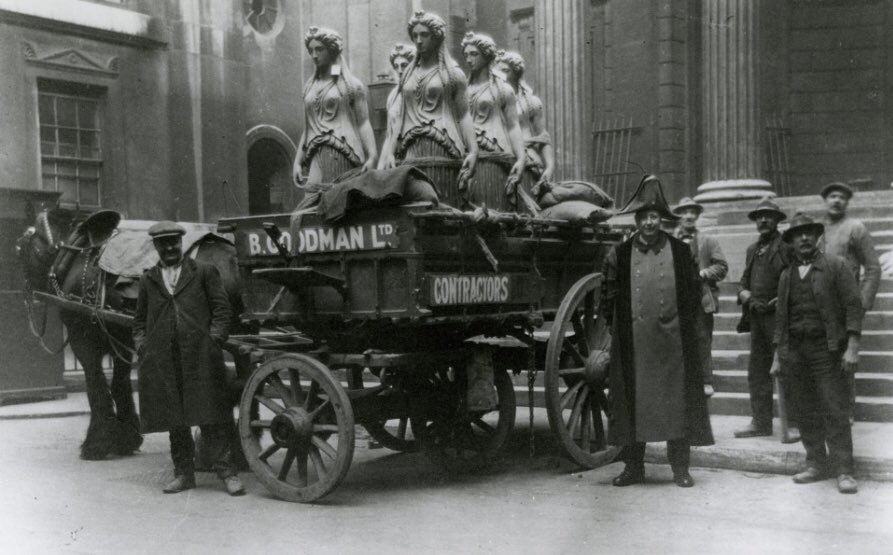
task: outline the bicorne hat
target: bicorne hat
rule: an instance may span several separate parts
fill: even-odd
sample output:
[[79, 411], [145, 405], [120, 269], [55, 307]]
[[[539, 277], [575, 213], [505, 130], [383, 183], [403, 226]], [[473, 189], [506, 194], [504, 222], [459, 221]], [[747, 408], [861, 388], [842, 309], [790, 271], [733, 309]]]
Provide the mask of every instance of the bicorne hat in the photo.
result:
[[148, 234], [154, 239], [171, 236], [183, 236], [186, 232], [184, 228], [172, 221], [161, 221], [152, 225], [148, 230]]
[[793, 238], [798, 232], [801, 233], [805, 231], [813, 233], [818, 237], [824, 233], [824, 227], [822, 223], [816, 222], [810, 217], [802, 212], [798, 212], [791, 220], [789, 228], [783, 233], [782, 238], [785, 242], [791, 242]]
[[676, 207], [672, 210], [674, 214], [679, 215], [683, 210], [688, 209], [696, 209], [699, 215], [703, 212], [704, 208], [702, 205], [696, 202], [690, 197], [683, 197], [679, 202]]
[[660, 213], [661, 217], [670, 220], [675, 221], [680, 218], [671, 211], [663, 193], [661, 184], [658, 178], [653, 175], [646, 175], [641, 181], [633, 195], [622, 209], [616, 214], [629, 214], [638, 212], [644, 210], [654, 210]]
[[833, 182], [824, 186], [821, 191], [821, 195], [823, 199], [827, 197], [831, 192], [838, 191], [842, 193], [846, 196], [847, 200], [851, 199], [854, 193], [851, 187], [841, 182]]
[[754, 222], [760, 213], [772, 213], [776, 215], [779, 221], [786, 219], [786, 215], [779, 207], [779, 206], [768, 197], [764, 197], [759, 203], [756, 208], [748, 213], [748, 218]]

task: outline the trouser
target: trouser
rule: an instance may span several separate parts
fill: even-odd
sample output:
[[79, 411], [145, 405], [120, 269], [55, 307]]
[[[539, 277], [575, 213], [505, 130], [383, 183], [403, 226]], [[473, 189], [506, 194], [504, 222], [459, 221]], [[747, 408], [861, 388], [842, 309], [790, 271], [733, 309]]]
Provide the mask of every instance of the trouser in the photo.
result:
[[704, 313], [702, 316], [702, 321], [703, 339], [700, 343], [701, 351], [700, 355], [702, 366], [702, 371], [703, 383], [712, 385], [713, 381], [713, 372], [712, 349], [714, 326], [714, 313]]
[[[674, 474], [688, 471], [690, 463], [690, 441], [686, 438], [667, 440], [667, 456]], [[624, 447], [620, 457], [630, 468], [644, 469], [644, 459], [646, 443], [642, 442], [636, 442]]]
[[841, 367], [841, 351], [828, 351], [827, 341], [824, 337], [799, 339], [791, 338], [788, 350], [781, 360], [783, 372], [792, 391], [799, 414], [799, 424], [801, 439], [806, 452], [807, 465], [815, 468], [832, 470], [840, 474], [853, 474], [853, 447], [851, 430], [849, 397], [850, 383], [849, 377]]
[[[771, 429], [772, 425], [773, 403], [773, 383], [770, 371], [774, 354], [773, 338], [775, 329], [775, 313], [761, 314], [751, 311], [750, 315], [751, 333], [751, 345], [748, 368], [748, 380], [752, 418], [756, 427], [760, 428]], [[785, 387], [785, 395], [789, 424], [793, 426], [796, 421], [796, 402], [790, 392], [791, 387]]]
[[[234, 475], [237, 473], [230, 459], [230, 453], [229, 440], [227, 432], [228, 424], [208, 424], [200, 426], [204, 448], [208, 454], [213, 469], [221, 479]], [[195, 466], [195, 446], [190, 427], [185, 426], [171, 428], [169, 432], [171, 455], [176, 476], [194, 474]]]

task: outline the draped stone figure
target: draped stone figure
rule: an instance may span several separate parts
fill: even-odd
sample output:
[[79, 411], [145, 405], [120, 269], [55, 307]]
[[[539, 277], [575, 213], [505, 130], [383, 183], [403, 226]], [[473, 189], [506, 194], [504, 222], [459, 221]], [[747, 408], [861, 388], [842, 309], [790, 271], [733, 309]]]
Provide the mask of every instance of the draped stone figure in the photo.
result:
[[478, 151], [468, 107], [465, 75], [446, 50], [445, 39], [446, 25], [444, 20], [435, 14], [417, 11], [408, 22], [408, 32], [416, 49], [416, 56], [402, 76], [396, 95], [401, 99], [399, 120], [394, 127], [394, 140], [388, 145], [389, 151], [384, 152], [385, 161], [382, 167], [388, 167], [392, 164], [412, 164], [423, 169], [437, 186], [442, 201], [460, 208], [465, 202], [464, 194], [469, 179], [474, 175]]
[[365, 170], [375, 168], [378, 154], [371, 125], [368, 118], [367, 94], [365, 86], [349, 70], [342, 54], [344, 41], [337, 31], [311, 25], [304, 39], [305, 45], [313, 61], [315, 67], [313, 75], [306, 83], [303, 90], [305, 125], [293, 171], [295, 180], [300, 186], [319, 183], [330, 183], [349, 169], [361, 167]]
[[554, 151], [551, 136], [545, 128], [543, 104], [540, 98], [534, 94], [532, 89], [524, 79], [525, 61], [518, 52], [499, 50], [497, 54], [497, 67], [514, 91], [518, 109], [518, 119], [525, 150], [525, 171], [522, 178], [522, 184], [530, 193], [536, 185], [552, 182], [555, 169]]
[[[395, 167], [393, 144], [396, 136], [396, 130], [400, 123], [402, 115], [402, 105], [403, 101], [399, 86], [396, 86], [389, 94], [386, 102], [387, 118], [387, 126], [385, 138], [382, 147], [382, 153], [378, 163], [378, 170]], [[389, 62], [398, 83], [401, 81], [406, 70], [415, 58], [415, 47], [404, 43], [397, 43], [392, 48], [389, 54]]]
[[481, 153], [477, 177], [471, 187], [469, 198], [473, 204], [483, 204], [500, 210], [511, 210], [516, 206], [515, 189], [523, 174], [525, 157], [522, 134], [518, 122], [518, 109], [514, 90], [496, 70], [496, 45], [492, 38], [482, 33], [468, 32], [461, 43], [469, 72], [468, 85], [469, 106], [477, 143]]

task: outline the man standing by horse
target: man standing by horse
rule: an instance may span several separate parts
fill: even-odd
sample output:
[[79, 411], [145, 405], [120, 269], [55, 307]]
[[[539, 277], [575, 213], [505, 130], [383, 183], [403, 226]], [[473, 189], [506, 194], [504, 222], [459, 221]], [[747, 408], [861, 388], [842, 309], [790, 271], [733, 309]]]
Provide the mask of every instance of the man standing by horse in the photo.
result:
[[139, 361], [139, 386], [141, 419], [144, 433], [169, 431], [175, 478], [163, 488], [165, 493], [177, 493], [195, 487], [195, 447], [189, 427], [199, 426], [214, 469], [230, 495], [243, 495], [245, 490], [230, 459], [228, 431], [232, 424], [232, 409], [228, 397], [221, 346], [227, 338], [232, 312], [219, 272], [214, 266], [199, 264], [183, 255], [182, 240], [185, 230], [174, 222], [164, 221], [151, 226], [149, 232], [160, 259], [158, 264], [144, 273], [140, 280], [133, 335]]

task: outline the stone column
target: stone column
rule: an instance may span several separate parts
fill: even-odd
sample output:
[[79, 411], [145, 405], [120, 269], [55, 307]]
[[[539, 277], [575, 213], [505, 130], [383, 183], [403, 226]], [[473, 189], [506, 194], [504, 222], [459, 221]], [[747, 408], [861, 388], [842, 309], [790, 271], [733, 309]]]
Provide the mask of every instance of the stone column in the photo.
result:
[[758, 13], [761, 2], [752, 0], [702, 0], [702, 47], [703, 57], [702, 74], [703, 110], [702, 115], [703, 175], [705, 182], [698, 188], [697, 202], [758, 198], [774, 194], [770, 182], [761, 179], [761, 129], [759, 112], [758, 33]]
[[588, 3], [577, 0], [536, 0], [535, 7], [537, 88], [534, 92], [543, 100], [546, 130], [552, 135], [556, 161], [556, 178], [561, 179], [583, 178], [592, 173], [592, 95], [589, 76], [591, 71], [590, 48], [586, 47], [587, 39]]

